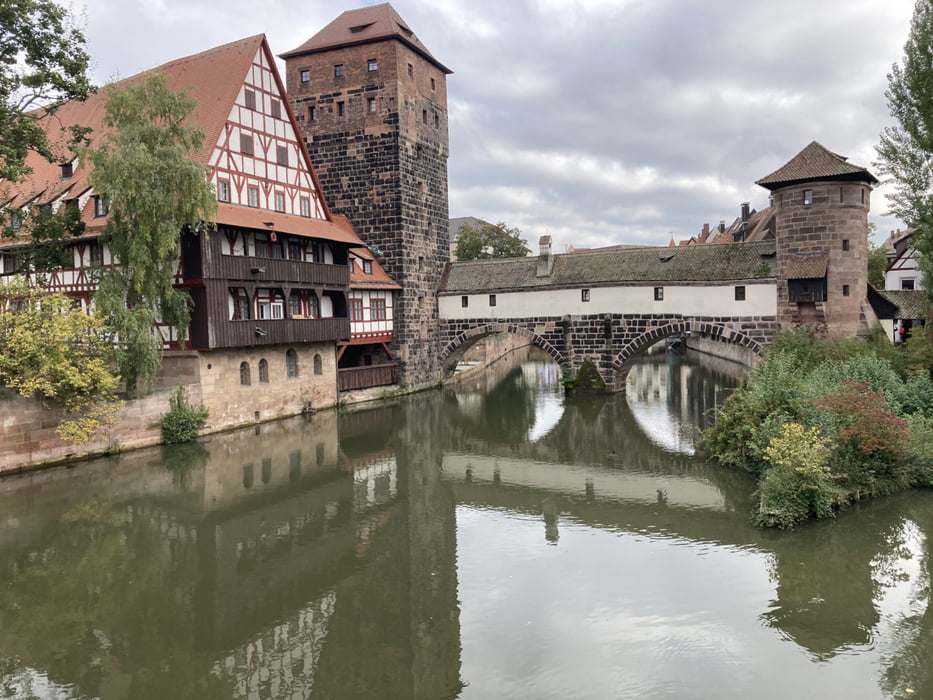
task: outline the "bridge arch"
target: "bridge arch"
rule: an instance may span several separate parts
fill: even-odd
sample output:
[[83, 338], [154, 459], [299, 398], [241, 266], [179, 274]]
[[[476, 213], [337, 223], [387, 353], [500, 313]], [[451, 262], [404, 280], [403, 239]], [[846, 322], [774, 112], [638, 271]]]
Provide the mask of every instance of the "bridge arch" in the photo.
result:
[[647, 348], [670, 337], [681, 334], [729, 344], [735, 346], [745, 353], [750, 359], [746, 364], [753, 365], [763, 356], [764, 345], [745, 333], [722, 323], [707, 320], [684, 318], [675, 318], [666, 323], [660, 324], [624, 340], [618, 352], [612, 361], [612, 380], [615, 391], [624, 389], [626, 379], [636, 357]]
[[443, 349], [441, 355], [441, 364], [446, 376], [452, 375], [459, 361], [470, 347], [483, 338], [500, 333], [507, 333], [516, 335], [526, 339], [541, 349], [554, 359], [557, 364], [564, 366], [567, 362], [565, 355], [550, 342], [530, 329], [516, 325], [503, 323], [490, 322], [478, 325], [459, 333], [450, 340]]

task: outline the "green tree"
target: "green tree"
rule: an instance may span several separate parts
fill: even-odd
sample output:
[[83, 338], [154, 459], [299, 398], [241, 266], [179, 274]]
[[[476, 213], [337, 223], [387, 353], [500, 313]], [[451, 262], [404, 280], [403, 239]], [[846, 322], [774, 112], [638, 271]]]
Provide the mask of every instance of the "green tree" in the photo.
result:
[[[66, 10], [51, 0], [4, 0], [0, 5], [0, 178], [17, 182], [30, 172], [24, 161], [30, 152], [35, 152], [52, 161], [61, 156], [60, 144], [48, 136], [55, 131], [45, 128], [61, 105], [71, 99], [84, 100], [93, 90], [86, 74], [89, 62], [83, 32], [76, 27]], [[84, 130], [58, 127], [70, 137], [83, 137]]]
[[464, 224], [458, 229], [457, 240], [457, 260], [463, 261], [487, 259], [524, 257], [531, 252], [527, 246], [525, 240], [520, 238], [521, 231], [517, 228], [508, 227], [503, 221], [496, 224], [486, 224], [478, 228], [472, 227], [468, 224]]
[[0, 301], [0, 385], [14, 390], [24, 397], [34, 397], [62, 416], [57, 431], [62, 438], [80, 444], [91, 440], [99, 428], [108, 423], [120, 405], [114, 394], [118, 379], [111, 374], [112, 344], [100, 320], [73, 307], [71, 299], [60, 293], [47, 294], [30, 285], [24, 277], [12, 277], [5, 283]]
[[919, 266], [925, 276], [927, 293], [933, 298], [933, 253], [933, 0], [917, 0], [901, 64], [894, 64], [888, 76], [889, 85], [885, 94], [891, 114], [897, 123], [884, 129], [877, 149], [879, 171], [890, 179], [894, 187], [893, 193], [889, 195], [890, 211], [915, 229], [914, 241], [919, 253]]
[[181, 341], [185, 339], [190, 318], [190, 298], [187, 292], [173, 287], [179, 263], [179, 237], [185, 226], [200, 229], [216, 215], [216, 201], [208, 180], [206, 166], [195, 159], [205, 135], [191, 118], [197, 100], [170, 89], [165, 74], [150, 73], [138, 81], [108, 89], [106, 125], [114, 130], [97, 150], [85, 151], [93, 164], [92, 185], [109, 200], [109, 217], [102, 237], [118, 264], [104, 270], [96, 297], [97, 311], [117, 334], [117, 363], [130, 397], [147, 393], [161, 361], [161, 336], [153, 330], [158, 321], [176, 327]]

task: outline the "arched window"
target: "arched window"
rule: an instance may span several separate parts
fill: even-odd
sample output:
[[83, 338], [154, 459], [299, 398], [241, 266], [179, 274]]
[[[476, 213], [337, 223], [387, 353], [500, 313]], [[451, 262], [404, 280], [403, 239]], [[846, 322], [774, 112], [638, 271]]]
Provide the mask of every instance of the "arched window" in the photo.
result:
[[314, 371], [314, 375], [322, 375], [323, 371], [322, 370], [322, 359], [320, 354], [315, 354], [313, 361]]
[[294, 349], [288, 349], [285, 356], [286, 362], [286, 373], [288, 378], [294, 378], [298, 377], [298, 367], [297, 354]]
[[250, 370], [249, 363], [244, 361], [240, 365], [240, 384], [243, 386], [250, 386], [251, 382], [250, 375]]
[[268, 366], [268, 361], [264, 358], [259, 361], [258, 369], [259, 381], [261, 383], [269, 383]]

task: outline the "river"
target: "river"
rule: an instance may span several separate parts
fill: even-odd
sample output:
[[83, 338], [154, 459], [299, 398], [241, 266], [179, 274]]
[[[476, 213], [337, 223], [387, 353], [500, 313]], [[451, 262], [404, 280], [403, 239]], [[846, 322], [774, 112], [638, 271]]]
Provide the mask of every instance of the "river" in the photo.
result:
[[832, 519], [789, 532], [761, 531], [749, 525], [749, 498], [755, 486], [746, 476], [709, 464], [695, 453], [696, 431], [740, 375], [728, 362], [664, 355], [646, 356], [633, 370], [627, 392], [610, 398], [562, 400], [556, 364], [532, 353], [517, 354], [453, 388], [211, 436], [194, 445], [140, 451], [0, 480], [0, 698], [359, 698], [415, 700], [510, 698], [933, 698], [933, 611], [930, 606], [933, 493], [913, 492], [861, 504]]

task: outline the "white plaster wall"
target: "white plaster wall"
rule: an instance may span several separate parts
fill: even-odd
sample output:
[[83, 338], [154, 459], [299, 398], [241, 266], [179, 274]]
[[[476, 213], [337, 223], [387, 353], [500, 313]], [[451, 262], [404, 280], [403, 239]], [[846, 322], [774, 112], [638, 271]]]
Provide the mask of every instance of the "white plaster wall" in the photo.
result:
[[[470, 294], [467, 308], [462, 307], [460, 294], [439, 297], [439, 314], [442, 319], [453, 320], [471, 318], [515, 318], [539, 316], [585, 315], [611, 313], [640, 313], [679, 314], [687, 316], [772, 316], [776, 314], [777, 291], [775, 282], [755, 283], [710, 285], [640, 285], [590, 288], [590, 302], [581, 301], [581, 288], [536, 290], [496, 293], [496, 307], [489, 306], [489, 293]], [[735, 286], [745, 286], [746, 300], [735, 301]], [[664, 301], [654, 301], [654, 288], [664, 286]]]

